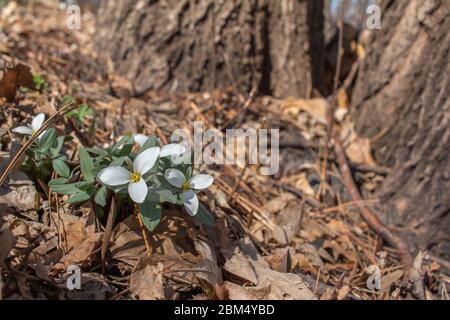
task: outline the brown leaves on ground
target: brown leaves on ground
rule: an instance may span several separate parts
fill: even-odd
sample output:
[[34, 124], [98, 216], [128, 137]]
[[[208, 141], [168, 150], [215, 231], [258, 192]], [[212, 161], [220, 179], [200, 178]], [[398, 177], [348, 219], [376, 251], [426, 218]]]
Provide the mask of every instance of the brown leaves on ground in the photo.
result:
[[133, 299], [148, 300], [160, 300], [165, 298], [163, 280], [163, 273], [164, 265], [160, 263], [153, 264], [153, 259], [144, 257], [140, 259], [138, 263], [134, 269], [131, 276], [130, 283], [130, 291]]
[[73, 248], [65, 255], [64, 255], [52, 269], [53, 271], [58, 273], [66, 270], [69, 266], [74, 265], [78, 265], [84, 268], [87, 268], [92, 265], [94, 261], [98, 258], [101, 245], [102, 233], [97, 233], [90, 236]]
[[[262, 300], [310, 300], [316, 298], [314, 294], [309, 287], [301, 277], [292, 273], [281, 272], [273, 270], [270, 266], [263, 258], [249, 240], [245, 241], [240, 241], [236, 242], [234, 251], [227, 249], [221, 250], [226, 260], [223, 270], [227, 273], [229, 278], [239, 282], [249, 293], [247, 296], [253, 296], [257, 299]], [[237, 291], [235, 287], [228, 285], [231, 289], [233, 294], [243, 295], [242, 290]]]
[[0, 251], [0, 264], [3, 264], [5, 258], [9, 255], [10, 251], [14, 248], [16, 243], [16, 239], [10, 229], [6, 227], [2, 227], [0, 230], [0, 244], [1, 242]]
[[[129, 266], [134, 266], [131, 275], [130, 290], [133, 297], [143, 299], [151, 297], [155, 299], [171, 298], [175, 293], [174, 286], [189, 286], [202, 288], [209, 297], [213, 297], [215, 288], [222, 280], [221, 272], [215, 255], [209, 244], [197, 238], [193, 228], [186, 220], [173, 213], [168, 212], [150, 238], [152, 250], [150, 257], [146, 257], [146, 252], [139, 225], [135, 217], [130, 216], [123, 222], [119, 224], [114, 232], [111, 248], [112, 258], [118, 260], [118, 265], [124, 273], [129, 270]], [[148, 281], [154, 281], [153, 288], [140, 284], [141, 280]]]

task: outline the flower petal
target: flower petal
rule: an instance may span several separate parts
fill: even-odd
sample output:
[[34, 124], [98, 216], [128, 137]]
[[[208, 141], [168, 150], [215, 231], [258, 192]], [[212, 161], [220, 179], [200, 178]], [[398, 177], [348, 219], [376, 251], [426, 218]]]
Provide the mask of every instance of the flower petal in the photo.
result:
[[144, 147], [143, 146], [148, 139], [148, 137], [142, 134], [135, 134], [134, 137], [134, 142], [138, 144], [140, 147]]
[[172, 155], [171, 158], [172, 162], [174, 165], [187, 164], [192, 164], [192, 152], [190, 151], [188, 151], [184, 153], [179, 155]]
[[32, 130], [37, 131], [41, 128], [44, 122], [45, 118], [45, 114], [41, 113], [39, 114], [33, 118], [31, 125]]
[[183, 185], [186, 180], [186, 179], [184, 175], [180, 170], [176, 169], [167, 169], [165, 173], [165, 177], [168, 182], [173, 186], [180, 188], [182, 188]]
[[11, 131], [15, 133], [27, 135], [32, 135], [33, 130], [29, 127], [25, 126], [20, 126], [18, 127], [11, 130]]
[[166, 145], [161, 148], [160, 157], [163, 157], [175, 155], [180, 155], [184, 153], [186, 149], [185, 148], [185, 147], [179, 144], [177, 144], [173, 143], [175, 144], [170, 144]]
[[134, 171], [143, 175], [153, 168], [158, 158], [160, 152], [160, 148], [158, 147], [153, 147], [144, 151], [138, 155], [134, 161], [133, 168], [134, 166]]
[[130, 182], [130, 177], [131, 173], [127, 170], [121, 167], [117, 166], [111, 166], [104, 169], [99, 173], [98, 177], [101, 182], [109, 186], [117, 186], [126, 184]]
[[190, 188], [198, 190], [202, 190], [208, 188], [213, 183], [214, 179], [213, 177], [207, 174], [201, 174], [193, 177], [189, 180], [189, 184]]
[[197, 196], [194, 191], [190, 190], [183, 192], [183, 198], [184, 206], [189, 215], [194, 216], [197, 214], [199, 203]]
[[130, 183], [128, 186], [128, 191], [131, 199], [136, 203], [140, 204], [144, 202], [147, 196], [148, 192], [148, 187], [144, 179], [140, 179], [139, 182], [135, 183]]

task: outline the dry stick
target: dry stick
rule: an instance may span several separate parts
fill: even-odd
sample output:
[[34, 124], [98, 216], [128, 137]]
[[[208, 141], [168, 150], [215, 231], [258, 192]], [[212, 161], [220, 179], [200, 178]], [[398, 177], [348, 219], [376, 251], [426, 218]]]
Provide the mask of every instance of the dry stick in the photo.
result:
[[337, 59], [337, 63], [334, 80], [333, 90], [333, 94], [329, 105], [327, 109], [327, 114], [326, 114], [328, 125], [326, 135], [326, 139], [323, 153], [321, 169], [319, 195], [321, 198], [325, 193], [325, 186], [327, 182], [327, 166], [329, 154], [329, 145], [333, 131], [334, 121], [335, 106], [337, 102], [337, 97], [340, 77], [342, 65], [342, 61], [344, 52], [343, 47], [343, 40], [344, 24], [343, 20], [344, 10], [344, 6], [345, 5], [341, 4], [339, 15], [339, 21], [338, 25], [339, 31], [338, 48]]
[[343, 181], [351, 196], [354, 201], [358, 201], [357, 205], [360, 208], [362, 217], [374, 231], [378, 233], [393, 247], [398, 251], [401, 261], [405, 268], [408, 274], [413, 265], [413, 258], [409, 250], [409, 247], [405, 240], [396, 234], [382, 223], [374, 213], [368, 207], [363, 204], [363, 199], [355, 184], [350, 170], [342, 143], [337, 135], [335, 135], [335, 150]]
[[104, 232], [102, 245], [101, 254], [102, 269], [102, 273], [105, 274], [105, 260], [107, 251], [109, 246], [112, 230], [113, 224], [115, 220], [116, 212], [116, 204], [115, 197], [113, 196], [107, 220], [107, 223], [106, 228]]
[[66, 114], [80, 106], [69, 104], [59, 110], [49, 118], [37, 132], [25, 143], [19, 151], [13, 158], [6, 168], [4, 172], [0, 178], [0, 187], [4, 183], [7, 177], [10, 173], [20, 158], [26, 151], [28, 148], [42, 133], [59, 120]]
[[148, 258], [149, 257], [151, 256], [151, 252], [149, 243], [147, 235], [146, 228], [138, 211], [138, 207], [135, 203], [134, 210], [134, 214], [138, 221], [140, 226], [141, 232], [143, 236], [145, 246], [146, 248]]

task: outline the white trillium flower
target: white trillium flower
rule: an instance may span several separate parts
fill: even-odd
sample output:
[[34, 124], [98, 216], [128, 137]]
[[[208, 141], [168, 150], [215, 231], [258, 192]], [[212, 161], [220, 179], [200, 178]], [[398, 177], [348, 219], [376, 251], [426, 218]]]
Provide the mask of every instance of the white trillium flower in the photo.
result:
[[133, 173], [122, 167], [116, 166], [111, 166], [106, 168], [100, 172], [98, 177], [101, 182], [109, 186], [115, 186], [128, 185], [128, 192], [132, 200], [136, 203], [140, 204], [144, 202], [148, 193], [148, 187], [143, 177], [146, 173], [154, 167], [160, 153], [160, 147], [153, 147], [144, 151], [137, 156], [133, 163]]
[[202, 174], [195, 176], [188, 180], [182, 172], [176, 169], [168, 169], [165, 173], [165, 177], [170, 184], [175, 187], [183, 189], [183, 198], [184, 206], [187, 212], [192, 216], [196, 215], [199, 207], [199, 202], [196, 194], [194, 190], [198, 190], [196, 191], [207, 189], [213, 182], [214, 178], [211, 176], [206, 174]]
[[[45, 114], [41, 113], [36, 116], [32, 119], [31, 125], [24, 126], [20, 126], [13, 129], [11, 131], [15, 133], [32, 136], [37, 133], [37, 132], [42, 126], [44, 122], [45, 118]], [[40, 139], [45, 132], [45, 131], [39, 136]]]
[[[185, 147], [180, 144], [173, 143], [161, 147], [160, 157], [174, 156], [178, 156], [182, 154], [186, 151]], [[142, 148], [146, 142], [146, 141], [150, 138], [142, 134], [135, 134], [133, 138], [134, 138], [134, 142], [138, 144]]]

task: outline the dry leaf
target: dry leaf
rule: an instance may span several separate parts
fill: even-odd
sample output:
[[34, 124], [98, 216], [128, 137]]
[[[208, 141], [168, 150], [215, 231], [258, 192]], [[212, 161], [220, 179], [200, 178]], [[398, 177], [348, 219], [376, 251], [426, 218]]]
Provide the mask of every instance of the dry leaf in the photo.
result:
[[141, 258], [132, 273], [130, 281], [130, 291], [133, 297], [140, 300], [155, 300], [164, 299], [163, 272], [164, 265], [161, 263], [152, 264], [154, 259]]
[[52, 269], [56, 273], [62, 272], [66, 270], [68, 266], [74, 265], [78, 265], [83, 268], [91, 266], [95, 259], [95, 257], [99, 255], [97, 251], [100, 248], [102, 235], [101, 233], [93, 234], [87, 238], [80, 244], [67, 253]]
[[[228, 272], [232, 273], [235, 277], [241, 277], [254, 278], [250, 281], [256, 284], [254, 287], [245, 287], [259, 299], [292, 300], [305, 300], [316, 299], [306, 282], [305, 283], [299, 275], [288, 273], [283, 273], [272, 270], [267, 262], [258, 254], [256, 249], [247, 241], [238, 241], [235, 243], [237, 247], [234, 252], [234, 254], [230, 259], [231, 263], [225, 264], [224, 269]], [[225, 255], [231, 253], [225, 250]]]
[[272, 237], [281, 244], [286, 245], [290, 243], [298, 232], [299, 231], [303, 208], [302, 207], [298, 200], [292, 200], [286, 204], [285, 208], [277, 215], [275, 219], [276, 227], [272, 232]]
[[0, 264], [2, 264], [5, 258], [6, 259], [7, 258], [10, 252], [14, 247], [16, 243], [16, 239], [11, 231], [8, 227], [4, 226], [4, 227], [0, 229]]
[[0, 83], [0, 97], [6, 97], [8, 101], [15, 101], [16, 90], [20, 87], [24, 87], [34, 89], [35, 87], [33, 79], [33, 75], [31, 73], [30, 68], [22, 64], [19, 64], [5, 71], [3, 78]]
[[381, 291], [386, 292], [391, 288], [391, 285], [400, 280], [403, 276], [404, 272], [402, 270], [398, 270], [393, 272], [382, 276], [381, 281]]
[[229, 300], [256, 300], [258, 299], [256, 295], [252, 292], [248, 290], [244, 287], [238, 285], [231, 282], [225, 281], [223, 285], [223, 287], [226, 291]]
[[287, 99], [281, 103], [281, 109], [285, 112], [291, 115], [297, 116], [301, 112], [306, 112], [318, 122], [326, 125], [326, 114], [328, 106], [328, 102], [324, 99], [320, 98], [315, 99], [295, 99], [297, 100]]
[[0, 207], [1, 211], [10, 211], [7, 209], [13, 209], [20, 212], [24, 212], [34, 210], [36, 206], [36, 189], [32, 181], [22, 173], [16, 172], [14, 175], [16, 178], [7, 185], [6, 184], [0, 187]]

